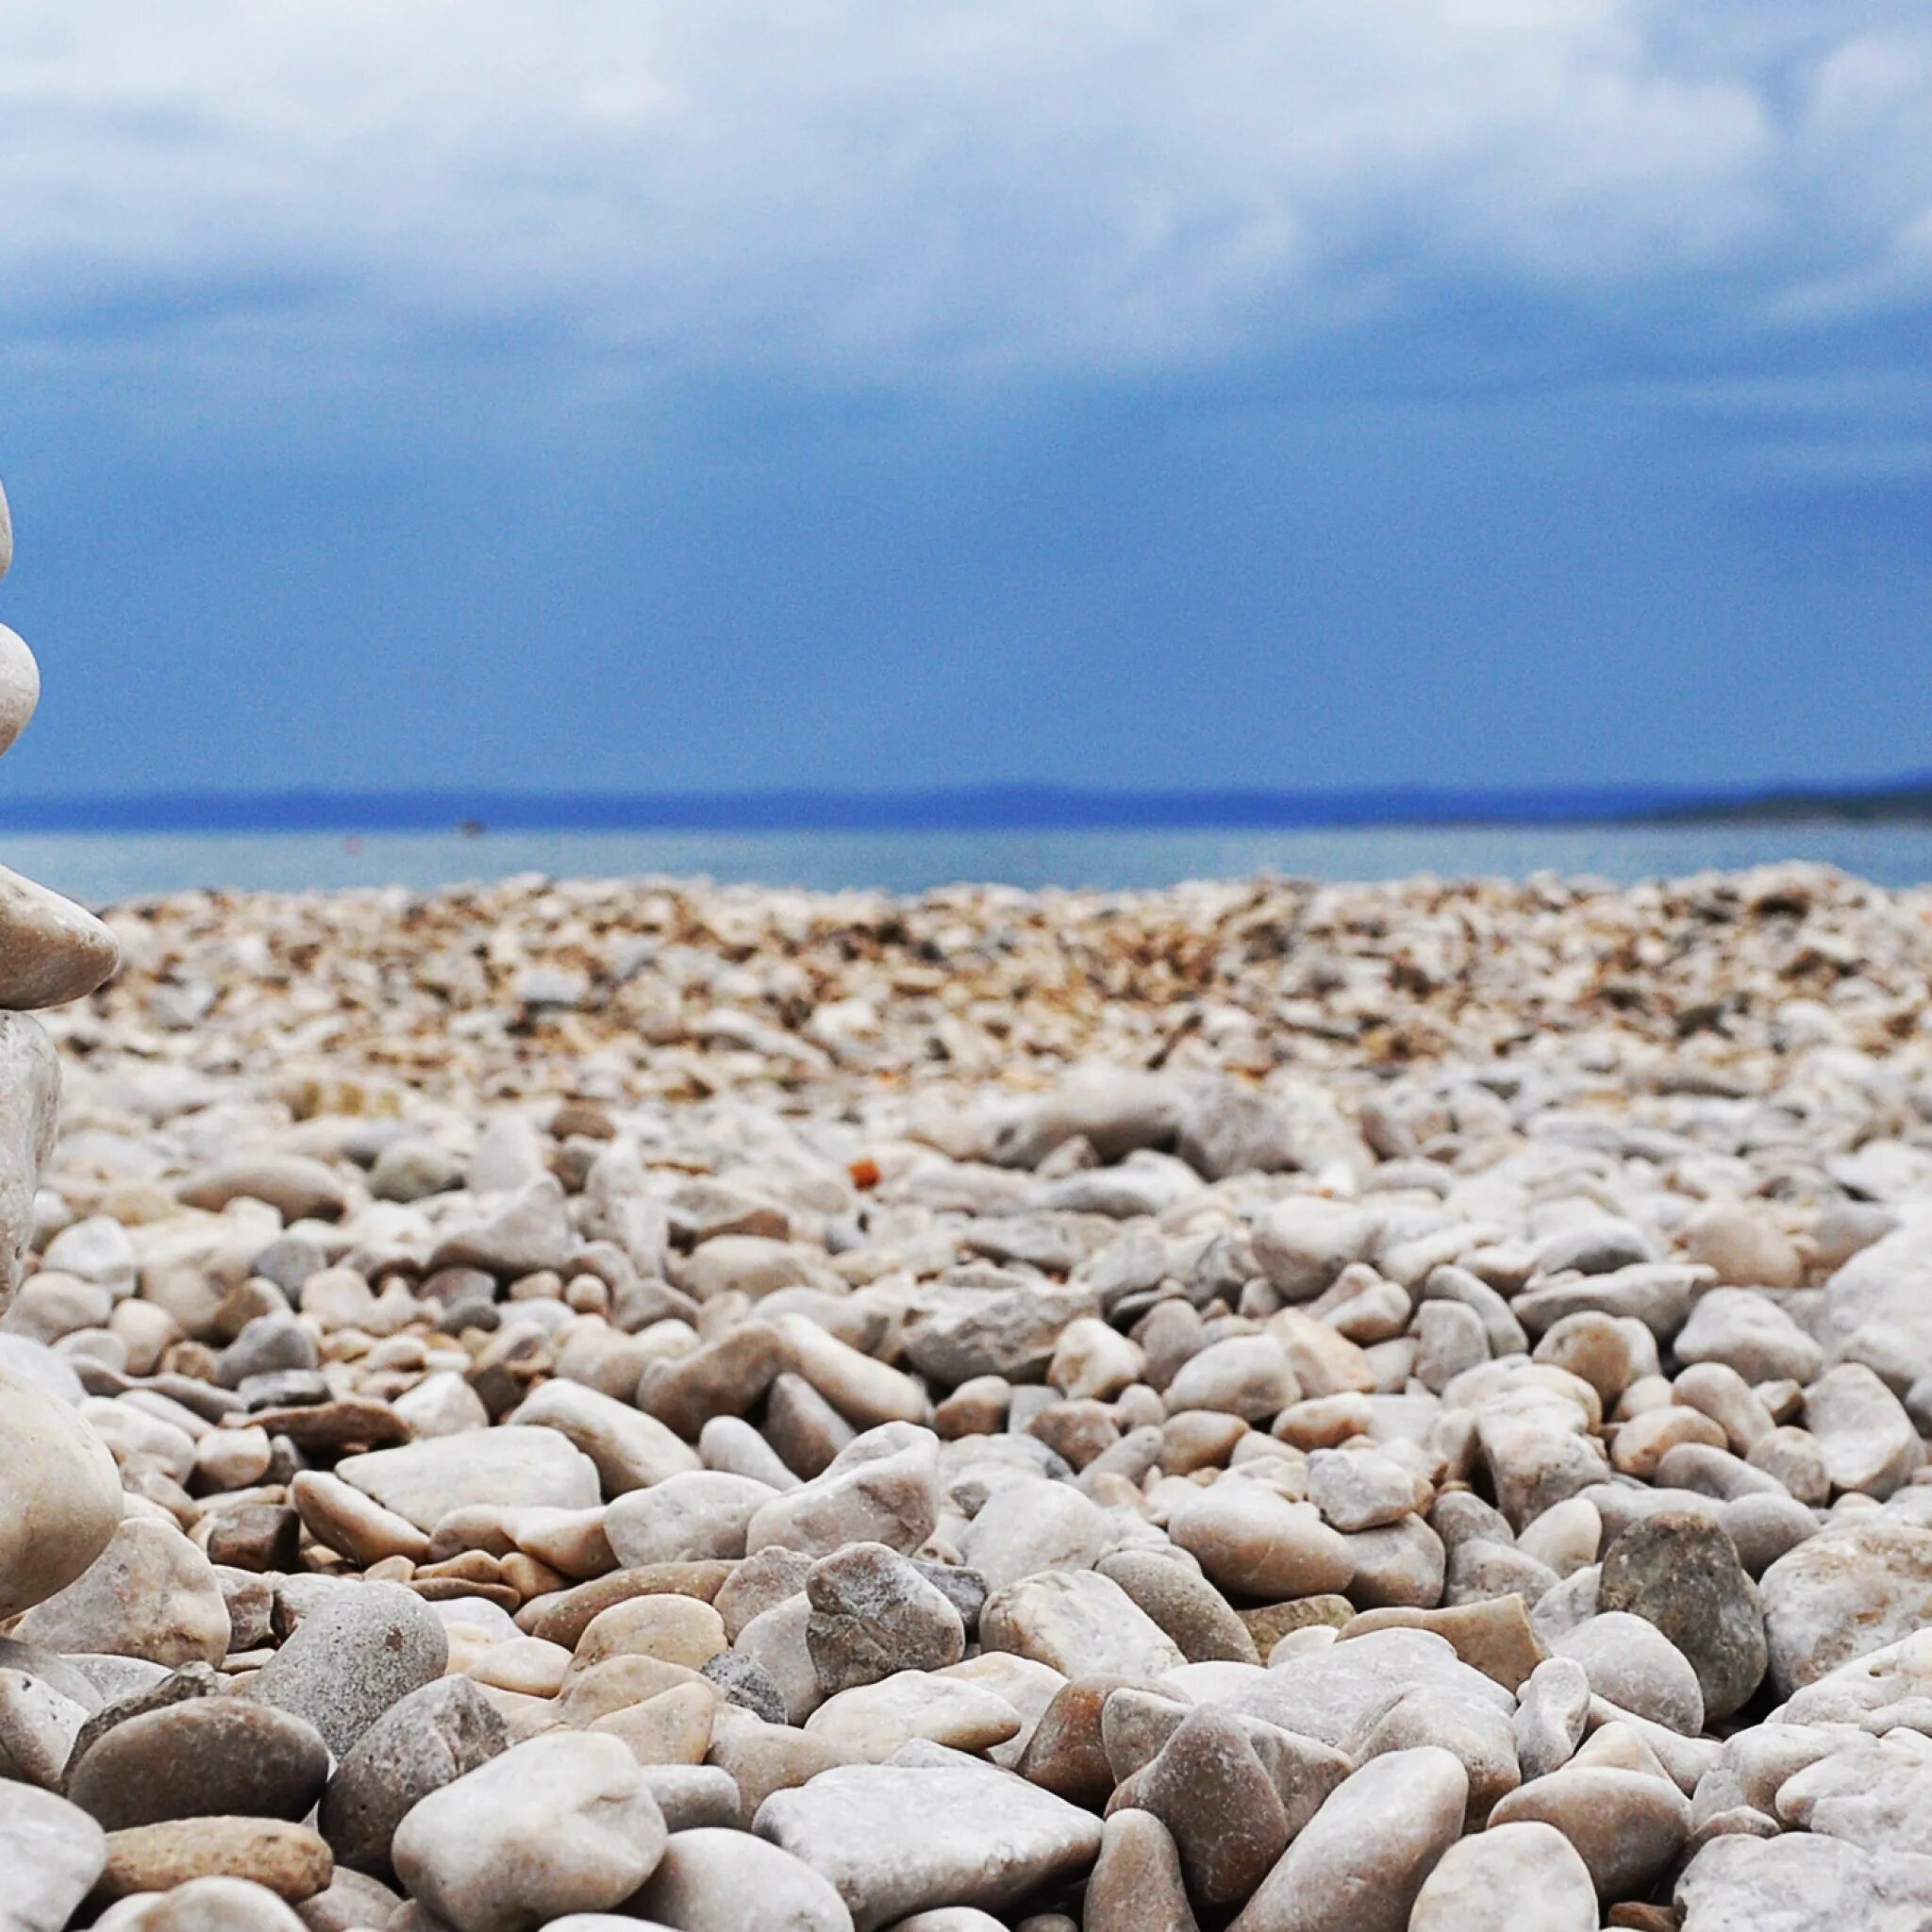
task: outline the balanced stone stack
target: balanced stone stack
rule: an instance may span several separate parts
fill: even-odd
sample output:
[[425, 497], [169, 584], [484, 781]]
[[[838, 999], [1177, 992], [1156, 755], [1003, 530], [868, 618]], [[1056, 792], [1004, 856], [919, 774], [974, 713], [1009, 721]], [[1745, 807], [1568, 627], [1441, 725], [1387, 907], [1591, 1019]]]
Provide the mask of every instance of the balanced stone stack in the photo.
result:
[[[111, 974], [119, 955], [110, 932], [84, 909], [0, 867], [0, 1310], [11, 1300], [33, 1229], [39, 1170], [54, 1144], [60, 1078], [52, 1046], [25, 1010], [64, 1003], [92, 991]], [[107, 1443], [64, 1398], [64, 1377], [49, 1378], [33, 1354], [13, 1348], [0, 1353], [0, 1617], [17, 1617], [89, 1574], [113, 1539], [124, 1510], [120, 1473]], [[0, 1850], [0, 1924], [37, 1932], [42, 1924], [60, 1924], [106, 1858], [99, 1826], [29, 1780], [0, 1785], [0, 1847], [33, 1846], [33, 1869], [15, 1874]], [[34, 1719], [58, 1692], [11, 1667], [0, 1672], [8, 1713], [0, 1723], [0, 1753], [12, 1778], [35, 1761]], [[32, 719], [40, 691], [36, 660], [17, 633], [0, 625], [0, 757]], [[0, 578], [12, 565], [12, 528], [4, 490], [0, 490]]]

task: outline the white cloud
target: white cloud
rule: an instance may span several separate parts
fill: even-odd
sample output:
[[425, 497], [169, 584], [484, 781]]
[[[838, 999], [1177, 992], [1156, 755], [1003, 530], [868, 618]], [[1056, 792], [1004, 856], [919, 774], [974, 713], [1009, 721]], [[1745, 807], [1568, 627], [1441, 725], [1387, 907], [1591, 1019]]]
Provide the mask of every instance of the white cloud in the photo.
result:
[[0, 337], [70, 340], [79, 330], [233, 353], [266, 337], [402, 343], [512, 326], [560, 332], [576, 349], [658, 366], [795, 369], [941, 382], [1001, 370], [1187, 365], [1478, 284], [1607, 305], [1664, 301], [1749, 326], [1924, 298], [1932, 192], [1932, 35], [1911, 32], [1909, 5], [1705, 0], [1692, 27], [1662, 0], [0, 0]]

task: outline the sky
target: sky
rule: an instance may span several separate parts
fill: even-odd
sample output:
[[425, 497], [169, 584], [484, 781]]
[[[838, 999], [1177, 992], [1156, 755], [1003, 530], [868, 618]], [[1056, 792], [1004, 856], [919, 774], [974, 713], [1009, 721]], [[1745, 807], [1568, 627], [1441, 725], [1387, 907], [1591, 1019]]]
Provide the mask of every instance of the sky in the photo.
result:
[[775, 4], [494, 0], [0, 0], [0, 456], [19, 546], [0, 610], [41, 657], [42, 711], [0, 774], [14, 798], [298, 788], [657, 791], [931, 787], [1025, 780], [1136, 789], [1832, 783], [1932, 770], [1932, 8], [1911, 0], [788, 0]]

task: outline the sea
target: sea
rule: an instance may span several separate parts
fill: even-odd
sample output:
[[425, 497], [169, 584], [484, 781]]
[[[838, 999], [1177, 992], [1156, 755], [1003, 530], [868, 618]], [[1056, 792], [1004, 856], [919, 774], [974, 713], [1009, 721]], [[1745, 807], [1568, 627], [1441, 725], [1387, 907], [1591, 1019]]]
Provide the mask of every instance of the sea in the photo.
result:
[[1932, 882], [1932, 824], [1817, 822], [1635, 825], [1446, 826], [1248, 830], [597, 832], [367, 833], [19, 833], [0, 837], [0, 863], [97, 906], [199, 887], [289, 891], [394, 886], [420, 890], [531, 873], [561, 877], [669, 876], [823, 890], [871, 889], [908, 894], [959, 882], [997, 882], [1024, 888], [1150, 889], [1192, 879], [1274, 875], [1327, 881], [1369, 881], [1428, 874], [1448, 879], [1558, 874], [1623, 884], [1794, 859], [1822, 862], [1892, 888]]

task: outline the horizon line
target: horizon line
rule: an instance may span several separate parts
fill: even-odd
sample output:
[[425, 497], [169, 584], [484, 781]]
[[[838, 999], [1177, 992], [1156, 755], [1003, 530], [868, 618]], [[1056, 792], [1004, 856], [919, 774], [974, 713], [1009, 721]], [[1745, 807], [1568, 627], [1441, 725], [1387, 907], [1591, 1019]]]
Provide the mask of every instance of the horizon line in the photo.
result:
[[708, 792], [538, 792], [456, 787], [401, 791], [354, 791], [314, 787], [270, 791], [183, 791], [0, 801], [0, 830], [15, 832], [337, 832], [605, 830], [706, 832], [909, 831], [1241, 830], [1467, 825], [1558, 825], [1732, 816], [1932, 817], [1932, 774], [1844, 785], [1781, 783], [1719, 788], [1655, 784], [1559, 787], [1375, 786], [1342, 789], [1121, 789], [1016, 782], [883, 791], [795, 787]]

